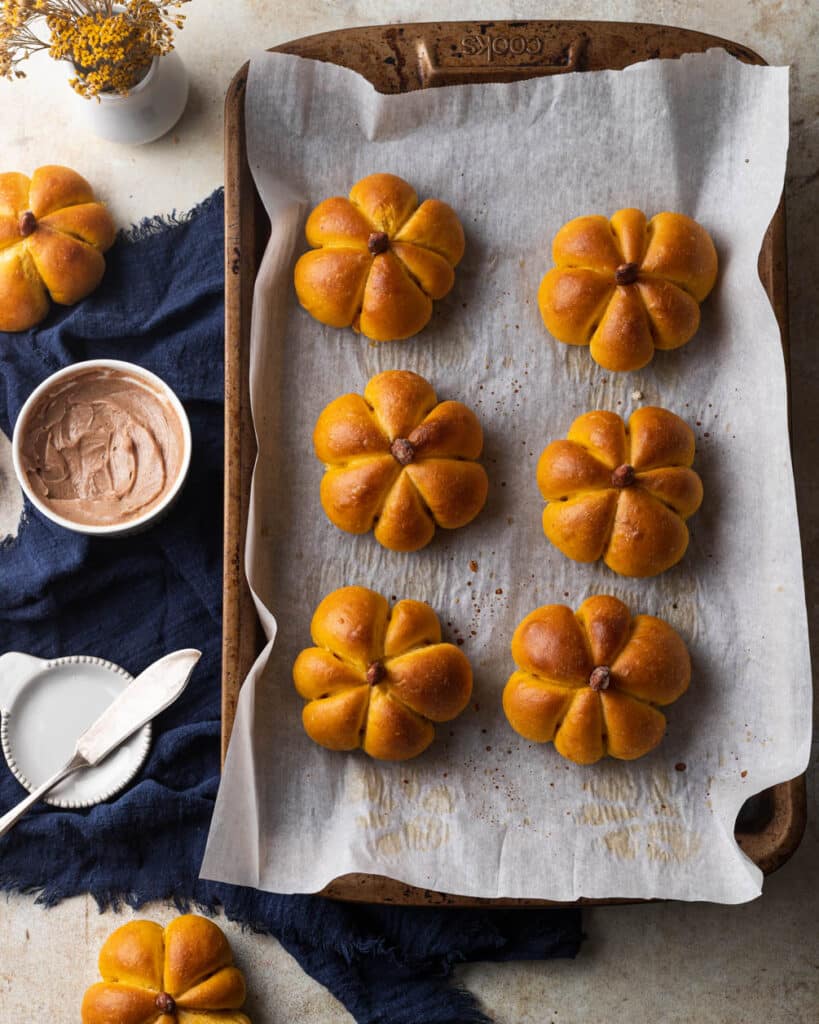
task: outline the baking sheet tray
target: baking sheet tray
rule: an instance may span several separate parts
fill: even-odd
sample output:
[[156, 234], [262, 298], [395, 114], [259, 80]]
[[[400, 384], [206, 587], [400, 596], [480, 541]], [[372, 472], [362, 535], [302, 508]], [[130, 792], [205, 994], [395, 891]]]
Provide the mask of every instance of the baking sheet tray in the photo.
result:
[[[498, 23], [390, 26], [330, 33], [279, 46], [285, 52], [332, 61], [357, 70], [385, 93], [459, 82], [510, 80], [544, 74], [622, 67], [647, 57], [673, 57], [719, 45], [748, 63], [763, 63], [759, 57], [742, 47], [708, 36], [665, 27], [603, 23]], [[224, 693], [224, 740], [228, 739], [239, 688], [261, 645], [261, 634], [241, 567], [250, 477], [255, 448], [247, 394], [247, 357], [253, 280], [267, 236], [267, 224], [247, 166], [244, 145], [243, 100], [247, 71], [244, 67], [232, 84], [226, 107], [227, 172], [226, 205], [227, 314], [226, 319], [226, 511]], [[736, 838], [747, 854], [766, 872], [780, 865], [797, 846], [804, 824], [804, 782], [800, 778], [760, 794], [741, 816]], [[373, 876], [347, 876], [328, 887], [328, 894], [349, 898], [409, 902], [472, 902], [420, 890]], [[781, 206], [766, 236], [760, 258], [760, 275], [770, 297], [785, 338], [786, 296], [784, 245], [784, 212]]]

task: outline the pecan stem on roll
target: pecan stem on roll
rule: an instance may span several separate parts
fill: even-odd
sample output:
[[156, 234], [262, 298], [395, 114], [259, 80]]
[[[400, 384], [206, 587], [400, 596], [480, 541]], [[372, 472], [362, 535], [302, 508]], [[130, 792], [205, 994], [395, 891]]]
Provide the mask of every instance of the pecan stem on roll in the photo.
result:
[[592, 690], [598, 692], [609, 688], [611, 680], [611, 672], [609, 666], [598, 666], [594, 668], [589, 677], [588, 684]]
[[376, 660], [368, 666], [366, 674], [366, 679], [369, 685], [374, 686], [381, 682], [386, 675], [386, 670], [382, 662]]
[[369, 236], [367, 244], [370, 252], [373, 256], [384, 253], [389, 247], [389, 236], [383, 231], [372, 232]]
[[37, 226], [37, 221], [33, 212], [29, 210], [22, 213], [19, 219], [18, 226], [19, 232], [22, 237], [27, 237], [33, 233]]
[[635, 470], [631, 465], [624, 464], [617, 467], [611, 474], [611, 482], [614, 487], [619, 488], [625, 488], [633, 485], [636, 477]]
[[391, 455], [403, 466], [409, 465], [413, 460], [415, 456], [415, 449], [411, 442], [405, 438], [397, 438], [392, 443], [390, 447]]
[[155, 1007], [164, 1014], [174, 1014], [176, 1010], [176, 1005], [174, 1000], [167, 992], [160, 992], [157, 996], [155, 1002]]
[[615, 280], [618, 285], [629, 285], [635, 283], [638, 277], [639, 266], [636, 262], [623, 263], [615, 269]]

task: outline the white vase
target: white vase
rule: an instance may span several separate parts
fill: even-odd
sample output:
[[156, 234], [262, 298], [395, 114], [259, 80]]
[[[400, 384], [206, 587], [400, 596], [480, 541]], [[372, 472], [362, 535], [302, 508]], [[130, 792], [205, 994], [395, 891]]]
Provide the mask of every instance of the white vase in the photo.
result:
[[187, 72], [178, 52], [174, 50], [164, 56], [155, 57], [146, 75], [125, 95], [114, 93], [101, 93], [98, 98], [87, 99], [75, 93], [76, 104], [88, 129], [97, 137], [113, 142], [134, 145], [141, 145], [158, 139], [172, 128], [182, 115], [187, 102], [189, 89]]

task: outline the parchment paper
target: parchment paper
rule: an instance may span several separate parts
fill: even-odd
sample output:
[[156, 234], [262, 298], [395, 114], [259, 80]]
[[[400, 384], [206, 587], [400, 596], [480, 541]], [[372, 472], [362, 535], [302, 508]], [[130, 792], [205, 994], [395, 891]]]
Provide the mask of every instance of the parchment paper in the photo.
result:
[[[440, 891], [486, 897], [651, 897], [738, 902], [758, 896], [762, 877], [732, 838], [735, 816], [746, 797], [803, 771], [808, 755], [811, 692], [801, 557], [788, 443], [785, 372], [776, 322], [756, 272], [759, 248], [782, 191], [787, 145], [787, 69], [749, 67], [717, 51], [673, 61], [652, 61], [622, 71], [575, 74], [504, 85], [451, 87], [399, 96], [381, 96], [353, 72], [284, 55], [261, 55], [252, 62], [246, 95], [250, 164], [274, 226], [255, 294], [251, 386], [259, 444], [246, 567], [270, 643], [244, 687], [203, 869], [205, 877], [281, 892], [310, 892], [345, 872], [371, 872]], [[598, 592], [615, 594], [637, 611], [663, 616], [687, 638], [695, 668], [690, 691], [667, 711], [668, 734], [658, 750], [638, 762], [579, 767], [515, 735], [503, 717], [499, 695], [513, 667], [508, 645], [517, 622], [541, 603], [578, 603]], [[388, 553], [372, 538], [347, 536], [328, 523], [318, 503], [322, 467], [312, 454], [311, 431], [324, 404], [343, 392], [361, 392], [371, 374], [390, 368], [412, 368], [432, 381], [440, 396], [472, 405], [484, 425], [491, 498], [478, 520], [413, 554]], [[297, 652], [308, 645], [311, 613], [325, 593], [352, 582], [433, 604], [451, 641], [461, 641], [476, 673], [473, 705], [419, 759], [398, 765], [322, 750], [305, 736], [290, 671]], [[540, 451], [584, 411], [601, 407], [627, 415], [640, 404], [658, 404], [681, 414], [695, 429], [705, 495], [683, 563], [653, 580], [622, 579], [603, 566], [572, 563], [543, 538], [535, 468]], [[595, 365], [587, 350], [555, 343], [542, 326], [535, 299], [555, 231], [572, 216], [627, 207], [684, 211], [709, 228], [719, 251], [722, 270], [694, 341], [634, 374], [612, 374]], [[323, 327], [298, 308], [292, 285], [293, 260], [304, 250], [303, 221], [311, 206], [376, 170], [401, 174], [425, 197], [447, 200], [463, 217], [468, 247], [453, 290], [415, 340], [374, 346], [351, 331]]]

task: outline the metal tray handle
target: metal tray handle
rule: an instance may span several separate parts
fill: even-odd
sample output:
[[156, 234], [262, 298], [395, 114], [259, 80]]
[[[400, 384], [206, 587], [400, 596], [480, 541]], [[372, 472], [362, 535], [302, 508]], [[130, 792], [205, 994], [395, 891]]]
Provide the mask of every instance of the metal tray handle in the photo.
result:
[[425, 38], [415, 40], [419, 77], [423, 87], [491, 81], [516, 81], [528, 77], [568, 73], [580, 70], [588, 37], [580, 33], [564, 46], [558, 46], [532, 25], [496, 25], [476, 25], [474, 31], [440, 37], [431, 42]]

